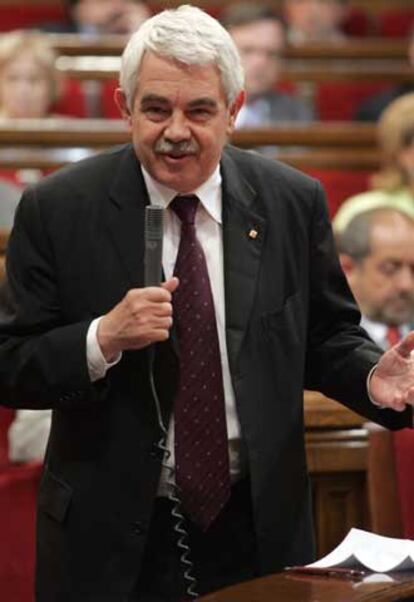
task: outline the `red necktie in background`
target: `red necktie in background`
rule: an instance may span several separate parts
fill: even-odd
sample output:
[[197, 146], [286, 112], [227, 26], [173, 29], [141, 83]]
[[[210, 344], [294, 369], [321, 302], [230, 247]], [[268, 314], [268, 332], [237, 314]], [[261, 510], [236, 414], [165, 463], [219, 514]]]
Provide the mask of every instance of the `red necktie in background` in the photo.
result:
[[398, 327], [394, 326], [389, 326], [387, 329], [387, 339], [389, 346], [390, 347], [391, 347], [398, 343], [401, 339], [400, 331]]
[[174, 272], [181, 282], [173, 295], [174, 321], [178, 337], [180, 357], [180, 382], [174, 405], [175, 437], [175, 476], [184, 509], [191, 518], [206, 531], [229, 499], [230, 493], [230, 481], [224, 393], [220, 353], [213, 299], [204, 252], [196, 236], [195, 217], [199, 199], [193, 195], [175, 197], [170, 205], [181, 221], [181, 237]]

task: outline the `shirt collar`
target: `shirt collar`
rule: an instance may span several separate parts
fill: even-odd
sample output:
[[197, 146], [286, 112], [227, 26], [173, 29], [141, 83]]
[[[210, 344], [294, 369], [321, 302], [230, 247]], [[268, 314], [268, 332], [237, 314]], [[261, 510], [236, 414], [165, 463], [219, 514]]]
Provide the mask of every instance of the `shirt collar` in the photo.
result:
[[[221, 185], [222, 181], [219, 164], [211, 175], [200, 187], [190, 192], [199, 198], [202, 205], [214, 220], [220, 224], [222, 223], [222, 204]], [[157, 204], [167, 208], [169, 204], [179, 193], [168, 187], [156, 181], [141, 164], [141, 168], [149, 196], [151, 204]]]

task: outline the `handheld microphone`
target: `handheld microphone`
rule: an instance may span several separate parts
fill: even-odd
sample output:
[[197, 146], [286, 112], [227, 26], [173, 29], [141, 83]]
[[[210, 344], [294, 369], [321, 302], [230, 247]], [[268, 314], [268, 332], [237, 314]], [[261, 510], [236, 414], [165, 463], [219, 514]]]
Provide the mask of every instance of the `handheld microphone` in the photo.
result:
[[145, 286], [158, 286], [161, 284], [162, 270], [162, 256], [163, 242], [164, 220], [164, 208], [159, 205], [148, 205], [145, 209], [145, 224], [144, 237], [145, 243], [144, 266], [144, 282]]

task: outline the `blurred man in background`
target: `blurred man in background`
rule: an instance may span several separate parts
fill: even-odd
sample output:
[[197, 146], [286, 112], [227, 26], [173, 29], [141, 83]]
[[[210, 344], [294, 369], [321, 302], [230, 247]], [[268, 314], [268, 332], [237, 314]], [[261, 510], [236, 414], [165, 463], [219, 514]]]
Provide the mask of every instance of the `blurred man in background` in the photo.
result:
[[297, 45], [312, 42], [337, 42], [343, 40], [345, 36], [342, 30], [342, 26], [347, 12], [347, 0], [284, 0], [283, 5], [284, 14], [288, 28], [288, 39], [290, 43]]
[[414, 221], [410, 216], [391, 207], [381, 207], [357, 214], [341, 234], [337, 235], [338, 249], [342, 266], [358, 303], [362, 314], [361, 324], [379, 346], [385, 349], [399, 341], [413, 326], [414, 314]]
[[223, 17], [224, 24], [232, 36], [240, 53], [245, 74], [246, 103], [241, 109], [235, 127], [259, 127], [283, 121], [299, 121], [304, 122], [312, 120], [314, 116], [312, 110], [302, 99], [282, 91], [277, 88], [280, 76], [282, 57], [285, 45], [285, 32], [283, 23], [269, 6], [243, 2], [230, 7]]
[[69, 21], [63, 24], [59, 23], [46, 25], [45, 29], [50, 32], [63, 33], [102, 34], [128, 34], [133, 32], [138, 28], [140, 24], [150, 16], [150, 12], [145, 3], [139, 0], [67, 0], [67, 5], [69, 17]]
[[[405, 81], [389, 88], [384, 91], [374, 95], [365, 100], [358, 108], [355, 115], [355, 119], [359, 121], [371, 122], [375, 122], [379, 120], [384, 110], [396, 99], [403, 95], [410, 93], [414, 91], [414, 86], [413, 82]], [[408, 44], [408, 58], [409, 62], [414, 72], [414, 28], [413, 28]]]

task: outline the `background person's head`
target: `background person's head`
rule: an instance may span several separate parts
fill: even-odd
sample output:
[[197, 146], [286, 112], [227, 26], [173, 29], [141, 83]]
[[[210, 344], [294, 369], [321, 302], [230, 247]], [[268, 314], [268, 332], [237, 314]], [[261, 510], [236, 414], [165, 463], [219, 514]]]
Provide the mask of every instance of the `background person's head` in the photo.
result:
[[237, 50], [231, 36], [217, 21], [198, 8], [187, 6], [182, 6], [176, 9], [164, 11], [147, 20], [131, 38], [124, 52], [121, 65], [120, 86], [115, 95], [116, 101], [131, 130], [135, 151], [144, 168], [160, 183], [179, 192], [188, 192], [196, 189], [208, 179], [218, 165], [223, 147], [234, 127], [234, 122], [243, 100], [243, 72]]
[[324, 41], [333, 41], [338, 38], [342, 37], [341, 26], [344, 20], [347, 9], [347, 0], [284, 0], [283, 7], [285, 17], [289, 31], [289, 40], [294, 43], [300, 43]]
[[283, 51], [285, 44], [285, 35], [284, 26], [281, 20], [269, 6], [253, 3], [243, 3], [232, 5], [225, 13], [223, 17], [223, 23], [233, 38], [239, 51], [245, 73], [245, 90], [248, 98], [259, 96], [275, 89], [279, 76]]
[[414, 317], [414, 222], [411, 217], [393, 208], [382, 207], [361, 213], [352, 219], [342, 233], [338, 235], [337, 242], [341, 263], [351, 289], [359, 305], [362, 314], [371, 320], [391, 326], [399, 326], [413, 321]]
[[393, 101], [382, 114], [378, 126], [378, 139], [382, 157], [382, 170], [371, 179], [374, 188], [392, 191], [404, 187], [410, 187], [414, 194], [414, 92], [402, 96]]
[[55, 65], [56, 55], [42, 35], [38, 33], [27, 31], [17, 31], [0, 35], [0, 116], [14, 118], [39, 118], [47, 116], [58, 94], [59, 80], [58, 72]]
[[114, 33], [121, 34], [126, 34], [134, 32], [141, 24], [145, 20], [150, 16], [150, 11], [144, 2], [137, 0], [68, 0], [68, 8], [71, 18], [77, 25], [80, 31], [102, 34]]

